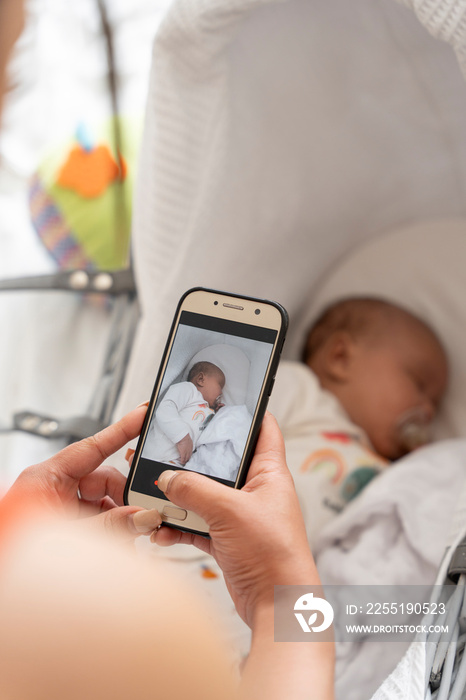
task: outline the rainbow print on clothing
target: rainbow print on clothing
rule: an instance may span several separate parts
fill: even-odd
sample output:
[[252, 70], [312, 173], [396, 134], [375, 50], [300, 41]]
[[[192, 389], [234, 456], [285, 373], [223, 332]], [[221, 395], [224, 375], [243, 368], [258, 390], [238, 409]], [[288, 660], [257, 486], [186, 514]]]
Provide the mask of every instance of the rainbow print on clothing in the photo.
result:
[[198, 410], [193, 414], [192, 419], [194, 421], [198, 421], [203, 422], [205, 419], [206, 415], [204, 411], [202, 410]]
[[335, 450], [327, 448], [324, 448], [316, 451], [310, 454], [303, 463], [300, 468], [300, 472], [323, 470], [328, 474], [333, 484], [339, 483], [342, 479], [346, 470], [346, 465], [340, 453]]

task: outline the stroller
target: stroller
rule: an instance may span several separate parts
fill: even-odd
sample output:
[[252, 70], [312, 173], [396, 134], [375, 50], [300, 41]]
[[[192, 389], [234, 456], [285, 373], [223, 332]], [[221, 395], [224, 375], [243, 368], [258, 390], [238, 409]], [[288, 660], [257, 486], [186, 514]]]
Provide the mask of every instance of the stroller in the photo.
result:
[[[131, 272], [110, 273], [111, 285], [120, 298], [100, 380], [87, 415], [67, 425], [51, 413], [20, 412], [14, 426], [38, 434], [54, 433], [75, 439], [147, 398], [177, 298], [190, 286], [204, 286], [277, 299], [289, 310], [292, 323], [284, 355], [296, 360], [303, 331], [323, 306], [340, 296], [369, 293], [400, 303], [428, 320], [444, 340], [449, 353], [453, 378], [445, 406], [436, 427], [436, 438], [464, 437], [466, 380], [462, 343], [466, 215], [466, 87], [452, 47], [428, 34], [417, 18], [438, 38], [449, 41], [464, 61], [466, 6], [461, 2], [415, 2], [416, 13], [389, 0], [290, 0], [283, 2], [264, 0], [175, 0], [158, 32], [155, 45], [133, 225], [134, 271], [138, 287], [137, 303]], [[449, 576], [457, 581], [450, 614], [459, 620], [451, 640], [433, 639], [415, 649], [374, 697], [461, 698], [464, 693], [464, 556], [465, 512], [459, 508], [455, 532], [439, 575], [442, 583]], [[97, 289], [98, 272], [88, 275], [85, 288]], [[62, 276], [62, 287], [72, 287], [73, 271]]]

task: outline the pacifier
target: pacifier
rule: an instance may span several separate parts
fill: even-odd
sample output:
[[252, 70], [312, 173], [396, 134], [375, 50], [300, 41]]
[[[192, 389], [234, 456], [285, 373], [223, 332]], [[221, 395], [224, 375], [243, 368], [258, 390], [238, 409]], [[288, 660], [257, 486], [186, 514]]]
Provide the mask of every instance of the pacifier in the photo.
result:
[[221, 394], [215, 399], [213, 407], [215, 412], [216, 412], [221, 408], [225, 406], [225, 404], [223, 401], [223, 394]]
[[410, 410], [403, 414], [397, 424], [396, 431], [397, 429], [398, 442], [404, 451], [409, 452], [427, 444], [430, 440], [431, 436], [431, 422], [428, 414], [421, 406]]

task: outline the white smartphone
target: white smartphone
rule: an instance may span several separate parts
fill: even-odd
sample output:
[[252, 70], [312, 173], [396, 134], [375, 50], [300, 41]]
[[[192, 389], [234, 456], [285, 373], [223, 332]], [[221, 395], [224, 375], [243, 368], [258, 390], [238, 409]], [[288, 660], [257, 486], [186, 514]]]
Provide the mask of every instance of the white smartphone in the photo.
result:
[[234, 488], [240, 488], [244, 483], [273, 384], [288, 324], [288, 316], [283, 307], [273, 302], [196, 287], [186, 292], [179, 301], [125, 489], [125, 504], [159, 509], [165, 524], [180, 529], [208, 536], [208, 526], [202, 518], [171, 503], [157, 487], [158, 478], [163, 471], [183, 469], [198, 472]]

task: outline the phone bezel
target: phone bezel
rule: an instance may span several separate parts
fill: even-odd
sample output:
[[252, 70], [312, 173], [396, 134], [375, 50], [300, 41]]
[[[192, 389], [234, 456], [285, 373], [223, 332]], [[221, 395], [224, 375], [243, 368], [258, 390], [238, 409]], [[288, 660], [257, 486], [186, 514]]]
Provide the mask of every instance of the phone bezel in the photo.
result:
[[[225, 319], [257, 327], [268, 328], [278, 331], [265, 374], [242, 460], [234, 488], [241, 488], [245, 481], [249, 465], [252, 458], [276, 372], [288, 325], [288, 316], [286, 311], [278, 302], [198, 287], [186, 291], [179, 301], [170, 330], [133, 460], [124, 491], [124, 501], [126, 505], [135, 505], [147, 508], [157, 508], [162, 512], [164, 507], [176, 505], [163, 499], [134, 491], [130, 488], [141, 454], [145, 438], [159, 393], [182, 312], [188, 311], [220, 319]], [[192, 533], [208, 536], [208, 527], [204, 520], [191, 511], [188, 510], [186, 520], [180, 521], [163, 515], [164, 524]], [[256, 314], [256, 309], [260, 309], [260, 313]]]

